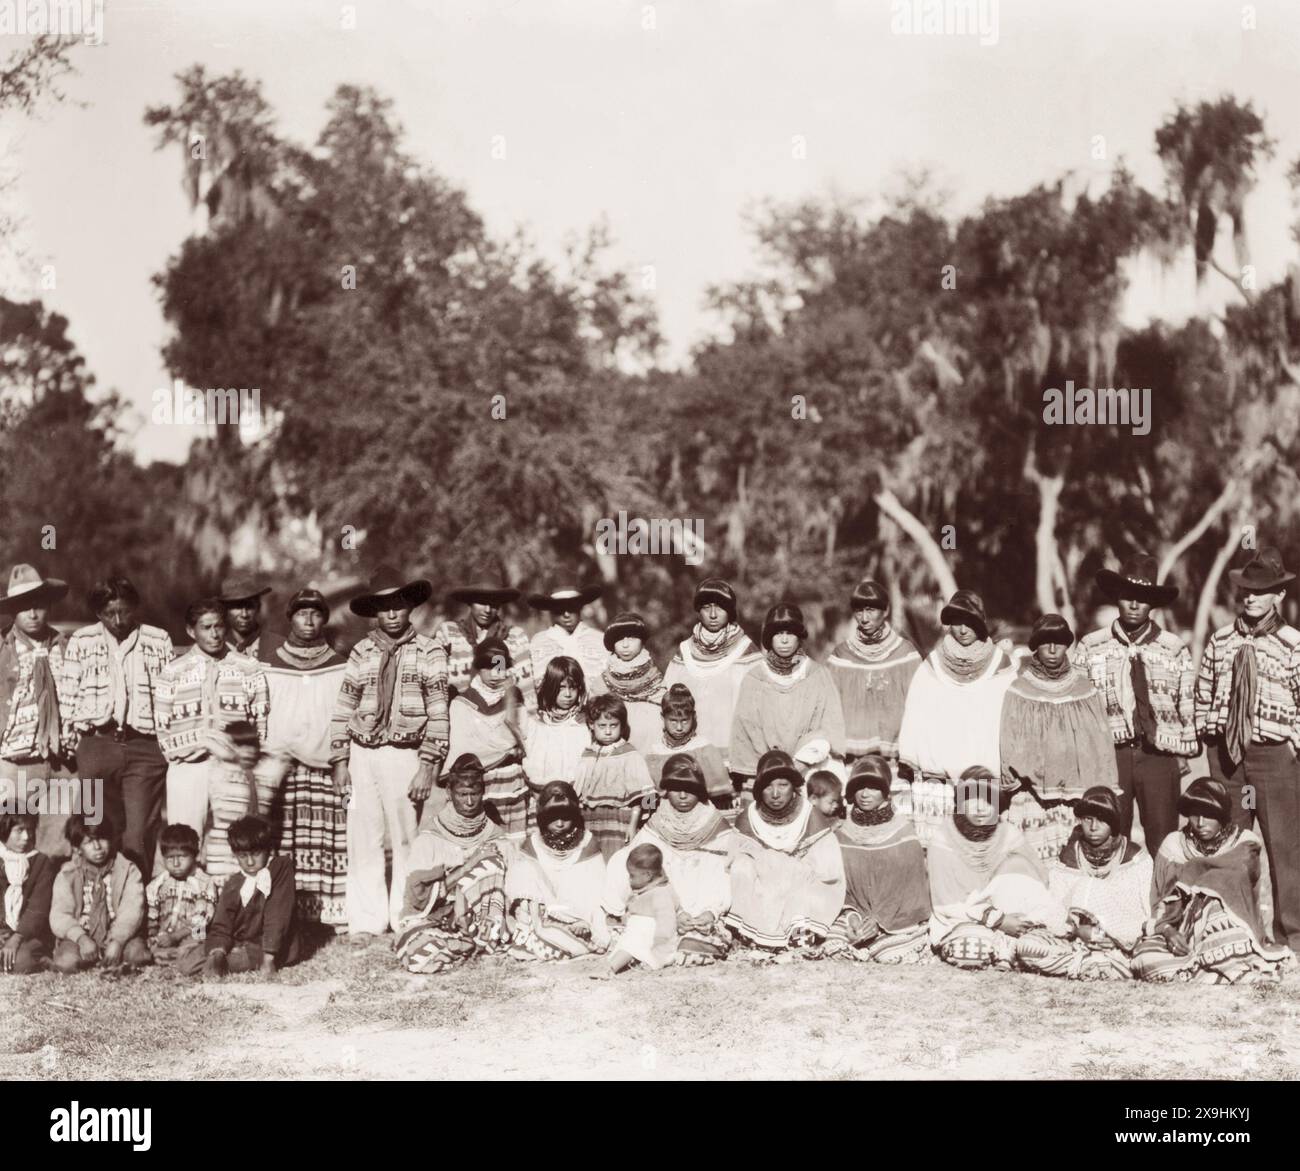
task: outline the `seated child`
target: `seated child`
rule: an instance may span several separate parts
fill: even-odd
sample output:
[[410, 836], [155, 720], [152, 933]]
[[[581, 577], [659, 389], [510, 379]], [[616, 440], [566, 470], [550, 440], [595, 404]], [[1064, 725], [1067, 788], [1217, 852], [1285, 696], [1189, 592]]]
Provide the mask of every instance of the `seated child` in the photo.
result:
[[717, 808], [730, 809], [735, 792], [730, 776], [726, 769], [721, 748], [711, 744], [698, 733], [695, 700], [688, 687], [676, 682], [668, 689], [661, 703], [662, 729], [646, 752], [646, 763], [653, 781], [659, 787], [665, 761], [672, 755], [684, 753], [693, 757], [704, 775], [709, 801]]
[[587, 719], [592, 741], [581, 757], [574, 783], [586, 824], [606, 860], [627, 844], [656, 804], [655, 789], [643, 757], [627, 742], [628, 718], [624, 702], [610, 694], [593, 697], [587, 705]]
[[231, 824], [228, 833], [231, 847], [241, 871], [225, 880], [205, 942], [206, 957], [193, 952], [179, 966], [186, 974], [221, 975], [246, 972], [270, 973], [296, 962], [300, 955], [295, 920], [296, 897], [293, 859], [288, 855], [271, 855], [274, 832], [269, 822], [260, 817], [243, 817]]
[[73, 852], [70, 860], [61, 867], [53, 886], [49, 920], [54, 942], [53, 967], [68, 974], [96, 966], [131, 971], [153, 961], [143, 935], [146, 910], [143, 878], [138, 868], [118, 850], [118, 831], [107, 818], [93, 825], [80, 814], [69, 817], [64, 832]]
[[0, 858], [4, 862], [0, 874], [0, 903], [3, 907], [3, 918], [0, 922], [0, 971], [18, 975], [30, 974], [48, 968], [53, 944], [49, 926], [49, 914], [57, 863], [35, 849], [39, 819], [36, 813], [0, 814]]
[[807, 796], [811, 804], [826, 817], [833, 820], [844, 819], [844, 810], [841, 798], [842, 786], [839, 778], [827, 770], [818, 770], [809, 777], [807, 784]]
[[154, 878], [145, 889], [148, 915], [148, 943], [155, 962], [168, 963], [183, 960], [192, 950], [202, 952], [207, 930], [215, 912], [218, 894], [217, 883], [197, 865], [199, 839], [194, 829], [184, 823], [164, 827], [159, 840], [165, 871]]
[[248, 816], [263, 816], [277, 829], [283, 814], [277, 807], [279, 791], [287, 770], [287, 761], [280, 756], [262, 752], [255, 726], [247, 721], [237, 721], [220, 730], [207, 732], [211, 757], [210, 791], [211, 827], [207, 833], [204, 853], [205, 869], [208, 875], [219, 882], [239, 870], [227, 838], [229, 826], [237, 819]]
[[627, 870], [631, 894], [628, 900], [625, 926], [610, 955], [608, 974], [612, 975], [626, 970], [636, 961], [655, 970], [672, 964], [677, 951], [679, 906], [663, 870], [663, 855], [657, 847], [643, 843], [632, 849], [627, 857]]

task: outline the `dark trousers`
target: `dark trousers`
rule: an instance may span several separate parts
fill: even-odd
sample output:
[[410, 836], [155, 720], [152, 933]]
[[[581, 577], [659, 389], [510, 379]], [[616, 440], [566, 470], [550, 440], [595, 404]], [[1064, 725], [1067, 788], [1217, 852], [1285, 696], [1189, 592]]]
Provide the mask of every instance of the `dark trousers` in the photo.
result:
[[1300, 767], [1290, 743], [1251, 743], [1243, 760], [1233, 765], [1221, 740], [1206, 745], [1211, 776], [1225, 784], [1232, 801], [1232, 822], [1248, 829], [1256, 818], [1268, 853], [1274, 912], [1274, 939], [1279, 943], [1287, 943], [1294, 949], [1300, 947]]
[[120, 830], [122, 852], [141, 869], [146, 884], [151, 876], [164, 801], [167, 764], [154, 737], [144, 737], [119, 741], [110, 736], [91, 733], [83, 736], [77, 750], [77, 767], [82, 778], [102, 780], [104, 812]]
[[1139, 811], [1148, 853], [1155, 857], [1165, 837], [1178, 828], [1177, 804], [1180, 793], [1181, 782], [1178, 757], [1154, 751], [1141, 744], [1116, 745], [1116, 757], [1120, 786], [1124, 799], [1122, 803], [1123, 833], [1131, 837], [1135, 801]]

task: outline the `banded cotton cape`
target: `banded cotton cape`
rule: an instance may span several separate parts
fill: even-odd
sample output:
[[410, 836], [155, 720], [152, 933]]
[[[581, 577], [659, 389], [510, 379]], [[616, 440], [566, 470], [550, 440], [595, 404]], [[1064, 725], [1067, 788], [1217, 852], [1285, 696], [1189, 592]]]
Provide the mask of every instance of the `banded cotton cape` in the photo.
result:
[[877, 643], [866, 642], [854, 632], [832, 650], [826, 665], [840, 696], [845, 726], [845, 748], [850, 757], [876, 753], [895, 760], [899, 755], [898, 740], [906, 697], [912, 678], [921, 664], [921, 657], [911, 642], [887, 626], [885, 637]]
[[800, 750], [816, 741], [825, 742], [831, 754], [842, 757], [844, 753], [844, 721], [839, 695], [826, 667], [804, 656], [789, 675], [777, 674], [764, 659], [751, 667], [742, 680], [730, 737], [729, 768], [744, 777], [755, 776], [758, 761], [764, 752], [777, 749], [798, 757]]
[[724, 761], [723, 750], [709, 742], [698, 732], [682, 745], [676, 746], [666, 744], [662, 731], [645, 753], [645, 760], [650, 776], [657, 788], [660, 784], [663, 768], [670, 755], [683, 754], [690, 756], [699, 767], [704, 776], [709, 799], [715, 803], [721, 801], [729, 802], [734, 796], [734, 789]]
[[856, 958], [889, 963], [919, 960], [928, 948], [928, 926], [931, 909], [924, 851], [909, 819], [893, 809], [888, 820], [876, 825], [859, 825], [848, 819], [834, 829], [841, 851], [846, 883], [844, 906], [832, 927], [830, 952], [841, 951]]
[[260, 640], [258, 661], [266, 677], [269, 697], [266, 750], [288, 761], [281, 798], [280, 849], [294, 857], [297, 909], [304, 919], [336, 926], [346, 924], [347, 823], [346, 804], [334, 787], [330, 762], [330, 722], [348, 661], [323, 642], [319, 647], [295, 647], [283, 639], [273, 641], [265, 637]]
[[566, 711], [540, 711], [536, 719], [530, 722], [526, 739], [524, 766], [527, 782], [531, 788], [538, 791], [548, 783], [559, 780], [574, 783], [582, 754], [591, 743], [590, 732], [581, 708], [576, 705]]
[[725, 921], [731, 930], [754, 946], [780, 951], [804, 938], [825, 938], [844, 904], [846, 882], [840, 847], [830, 820], [813, 807], [800, 791], [795, 799], [800, 803], [792, 819], [777, 826], [766, 821], [754, 803], [746, 807], [736, 820], [735, 852], [731, 872], [732, 904]]
[[511, 935], [511, 955], [524, 960], [563, 959], [605, 950], [609, 937], [601, 905], [607, 864], [591, 832], [585, 830], [573, 848], [564, 850], [547, 847], [540, 830], [533, 830], [510, 857], [505, 889]]
[[665, 688], [679, 682], [689, 689], [695, 702], [698, 734], [725, 753], [730, 745], [733, 721], [743, 679], [747, 673], [761, 658], [762, 653], [738, 625], [725, 628], [715, 646], [710, 646], [710, 638], [698, 623], [689, 637], [680, 643], [664, 676]]

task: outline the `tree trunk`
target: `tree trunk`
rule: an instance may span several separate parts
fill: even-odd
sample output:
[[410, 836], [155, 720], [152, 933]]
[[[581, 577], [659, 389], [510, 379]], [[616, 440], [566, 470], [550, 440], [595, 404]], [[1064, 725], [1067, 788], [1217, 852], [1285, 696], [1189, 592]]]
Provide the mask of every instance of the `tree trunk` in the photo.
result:
[[915, 543], [943, 598], [949, 598], [957, 589], [957, 582], [941, 548], [917, 517], [904, 506], [890, 489], [882, 488], [872, 495], [878, 509], [899, 526]]
[[1242, 526], [1246, 521], [1249, 511], [1250, 492], [1243, 499], [1220, 547], [1200, 592], [1192, 632], [1192, 646], [1193, 662], [1198, 664], [1208, 636], [1212, 608], [1220, 580], [1232, 556], [1238, 548]]
[[1160, 561], [1157, 576], [1159, 582], [1166, 582], [1180, 557], [1216, 523], [1219, 517], [1230, 504], [1239, 487], [1239, 480], [1235, 477], [1230, 477], [1219, 495], [1205, 510], [1196, 524], [1171, 546]]
[[1035, 535], [1036, 563], [1035, 585], [1037, 601], [1040, 613], [1056, 612], [1058, 605], [1054, 587], [1060, 559], [1055, 533], [1060, 497], [1064, 484], [1064, 476], [1059, 474], [1048, 476], [1036, 474], [1033, 478], [1039, 493], [1039, 517]]

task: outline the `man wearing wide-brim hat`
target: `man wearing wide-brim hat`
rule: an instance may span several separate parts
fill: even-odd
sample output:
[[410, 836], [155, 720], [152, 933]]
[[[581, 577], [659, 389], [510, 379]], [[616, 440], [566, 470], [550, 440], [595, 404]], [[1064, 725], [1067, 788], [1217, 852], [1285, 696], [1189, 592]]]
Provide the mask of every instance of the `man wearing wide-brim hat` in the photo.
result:
[[485, 579], [452, 589], [447, 595], [448, 605], [464, 605], [467, 612], [459, 619], [447, 619], [439, 625], [433, 637], [447, 655], [449, 687], [453, 696], [468, 687], [473, 675], [472, 663], [476, 647], [488, 638], [497, 638], [505, 643], [513, 664], [510, 673], [530, 714], [535, 713], [536, 705], [529, 639], [522, 627], [509, 623], [503, 615], [503, 608], [519, 599], [522, 592], [497, 580]]
[[[330, 725], [330, 758], [337, 790], [352, 794], [348, 806], [348, 871], [346, 896], [348, 932], [362, 940], [396, 926], [401, 912], [409, 849], [417, 831], [417, 807], [429, 797], [448, 752], [449, 730], [446, 655], [434, 640], [417, 632], [411, 622], [411, 611], [428, 600], [433, 587], [426, 579], [407, 580], [390, 566], [380, 566], [373, 575], [367, 591], [349, 602], [352, 613], [375, 620], [375, 627], [352, 648]], [[392, 850], [391, 885], [385, 890], [385, 828]]]
[[50, 808], [47, 789], [52, 774], [60, 769], [64, 758], [71, 759], [75, 741], [64, 736], [57, 684], [62, 674], [66, 638], [48, 624], [51, 608], [68, 590], [65, 581], [45, 577], [30, 564], [13, 566], [5, 593], [0, 599], [0, 614], [13, 615], [13, 624], [0, 642], [0, 793], [16, 797], [20, 785], [28, 801], [27, 811], [40, 813], [35, 848], [47, 855], [67, 852], [60, 835], [69, 811]]
[[261, 598], [270, 592], [270, 587], [262, 584], [255, 578], [245, 573], [224, 579], [218, 598], [226, 606], [229, 632], [227, 642], [230, 648], [236, 652], [255, 659], [259, 656], [261, 629]]
[[588, 697], [606, 692], [603, 676], [606, 656], [602, 631], [582, 620], [583, 609], [600, 598], [602, 590], [598, 585], [580, 586], [575, 583], [561, 583], [544, 592], [529, 594], [527, 600], [531, 607], [549, 614], [552, 624], [533, 636], [530, 645], [533, 677], [540, 685], [550, 660], [561, 655], [575, 659], [582, 669]]
[[1125, 561], [1118, 572], [1104, 568], [1095, 577], [1102, 594], [1118, 608], [1118, 618], [1107, 627], [1091, 632], [1076, 643], [1071, 656], [1076, 665], [1087, 672], [1103, 701], [1115, 749], [1119, 783], [1124, 798], [1122, 834], [1130, 836], [1136, 802], [1148, 852], [1154, 857], [1164, 839], [1178, 824], [1177, 802], [1186, 759], [1199, 753], [1194, 720], [1193, 693], [1195, 667], [1186, 644], [1152, 619], [1151, 610], [1169, 605], [1178, 595], [1177, 587], [1158, 584], [1156, 558], [1142, 552]]
[[1296, 763], [1300, 742], [1300, 631], [1282, 621], [1280, 606], [1295, 575], [1287, 571], [1277, 548], [1261, 547], [1245, 566], [1228, 572], [1239, 598], [1239, 615], [1233, 623], [1213, 633], [1203, 653], [1195, 687], [1195, 727], [1204, 739], [1211, 776], [1224, 784], [1230, 796], [1232, 821], [1247, 829], [1257, 817], [1271, 866], [1275, 941], [1300, 949], [1300, 767]]

